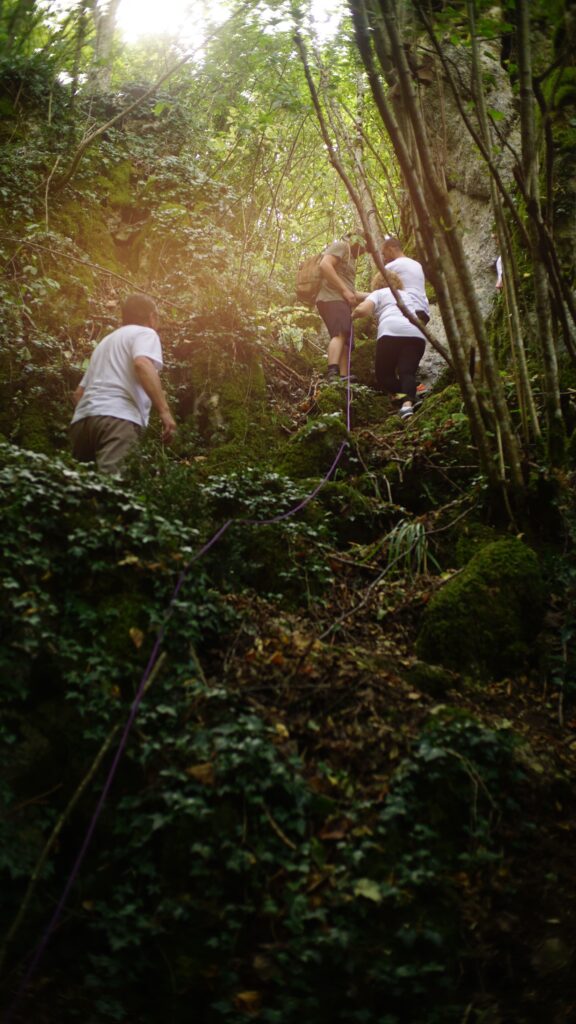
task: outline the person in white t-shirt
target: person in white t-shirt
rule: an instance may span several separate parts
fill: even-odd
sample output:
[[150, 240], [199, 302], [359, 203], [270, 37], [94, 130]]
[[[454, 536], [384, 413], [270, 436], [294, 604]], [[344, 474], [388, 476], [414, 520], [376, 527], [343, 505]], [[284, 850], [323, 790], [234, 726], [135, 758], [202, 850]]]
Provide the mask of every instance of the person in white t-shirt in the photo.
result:
[[131, 294], [122, 304], [122, 326], [105, 337], [95, 348], [86, 371], [73, 396], [75, 408], [70, 429], [73, 456], [82, 462], [95, 462], [99, 472], [117, 473], [128, 454], [137, 442], [147, 425], [152, 406], [158, 411], [162, 424], [162, 439], [168, 443], [177, 428], [158, 376], [163, 364], [161, 343], [157, 333], [158, 315], [154, 301], [144, 294]]
[[[416, 371], [425, 350], [426, 339], [423, 333], [408, 320], [400, 310], [390, 286], [372, 291], [352, 312], [352, 319], [374, 315], [378, 318], [375, 371], [378, 387], [392, 394], [402, 394], [403, 401], [399, 412], [401, 419], [406, 420], [413, 415], [416, 392]], [[404, 286], [402, 279], [387, 267], [391, 283], [410, 312], [416, 313], [415, 303], [411, 294]]]
[[401, 243], [396, 237], [388, 236], [384, 241], [381, 248], [381, 252], [386, 269], [394, 272], [399, 275], [404, 284], [404, 288], [412, 298], [417, 316], [426, 324], [430, 320], [428, 299], [426, 293], [424, 272], [421, 264], [417, 261], [404, 255]]

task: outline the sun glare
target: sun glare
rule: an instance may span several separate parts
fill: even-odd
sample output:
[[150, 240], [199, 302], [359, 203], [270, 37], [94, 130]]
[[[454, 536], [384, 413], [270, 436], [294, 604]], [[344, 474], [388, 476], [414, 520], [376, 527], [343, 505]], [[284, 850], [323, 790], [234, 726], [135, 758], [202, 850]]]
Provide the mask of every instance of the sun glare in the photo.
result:
[[144, 37], [169, 36], [183, 42], [188, 45], [202, 42], [202, 7], [198, 4], [193, 4], [186, 0], [148, 0], [121, 0], [117, 13], [117, 24], [126, 42], [135, 42]]
[[[121, 0], [117, 13], [117, 25], [126, 42], [131, 43], [146, 37], [169, 36], [188, 46], [202, 45], [204, 35], [204, 27], [207, 16], [212, 25], [220, 24], [230, 16], [231, 11], [224, 0], [206, 0], [202, 3], [183, 0]], [[343, 9], [342, 0], [313, 0], [311, 8], [319, 39], [332, 38], [337, 32]]]

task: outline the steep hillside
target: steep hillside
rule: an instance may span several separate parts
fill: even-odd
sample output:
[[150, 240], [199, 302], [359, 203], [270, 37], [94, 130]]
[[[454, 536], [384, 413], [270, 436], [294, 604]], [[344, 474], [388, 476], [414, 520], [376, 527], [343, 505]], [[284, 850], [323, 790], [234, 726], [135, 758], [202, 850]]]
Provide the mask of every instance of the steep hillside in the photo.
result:
[[[567, 1024], [576, 1018], [574, 870], [576, 751], [575, 363], [569, 328], [570, 72], [562, 40], [542, 12], [542, 136], [559, 142], [560, 166], [545, 164], [541, 185], [553, 185], [543, 230], [558, 227], [558, 244], [545, 251], [565, 286], [549, 326], [553, 345], [540, 347], [535, 261], [521, 164], [505, 146], [497, 162], [518, 210], [498, 222], [510, 242], [509, 291], [494, 294], [491, 184], [448, 99], [448, 78], [418, 25], [416, 61], [408, 35], [391, 65], [384, 98], [402, 119], [409, 91], [401, 72], [406, 60], [436, 141], [445, 189], [427, 224], [385, 141], [377, 95], [369, 102], [359, 80], [374, 81], [359, 4], [338, 39], [313, 45], [319, 104], [338, 143], [330, 157], [344, 162], [362, 196], [386, 193], [372, 219], [380, 230], [404, 226], [409, 244], [429, 258], [434, 336], [448, 346], [449, 365], [432, 358], [431, 388], [411, 421], [402, 423], [395, 401], [375, 388], [373, 326], [361, 324], [352, 356], [354, 384], [328, 384], [317, 314], [292, 303], [296, 264], [358, 219], [323, 150], [290, 28], [243, 9], [214, 35], [204, 58], [151, 89], [174, 54], [159, 47], [118, 53], [94, 65], [91, 5], [72, 5], [69, 19], [15, 0], [0, 10], [5, 212], [1, 214], [0, 449], [1, 796], [0, 1003], [12, 1024], [187, 1022], [300, 1024]], [[163, 446], [156, 419], [119, 480], [74, 463], [67, 448], [71, 396], [96, 342], [117, 323], [119, 299], [137, 287], [154, 295], [160, 310], [165, 384], [179, 427], [173, 444]], [[513, 145], [522, 129], [513, 49], [520, 31], [488, 11], [479, 37], [494, 77], [487, 99]], [[437, 27], [453, 67], [473, 76], [467, 10], [441, 8]], [[479, 283], [467, 307], [459, 303], [465, 279], [443, 269], [446, 253]], [[470, 375], [470, 337], [485, 348]], [[365, 256], [357, 280], [367, 288], [374, 268]], [[381, 80], [390, 54], [380, 45]]]

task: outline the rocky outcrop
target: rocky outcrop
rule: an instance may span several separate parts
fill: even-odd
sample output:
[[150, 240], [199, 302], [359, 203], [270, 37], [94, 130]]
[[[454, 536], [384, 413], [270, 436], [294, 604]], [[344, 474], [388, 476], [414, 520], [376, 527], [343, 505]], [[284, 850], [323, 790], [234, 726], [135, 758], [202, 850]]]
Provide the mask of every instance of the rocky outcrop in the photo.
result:
[[[423, 42], [418, 53], [421, 65], [429, 71], [420, 81], [419, 96], [431, 145], [437, 165], [441, 168], [453, 209], [459, 221], [466, 255], [483, 315], [488, 318], [497, 300], [495, 262], [498, 254], [490, 198], [490, 172], [464, 122], [454, 91], [455, 86], [460, 102], [476, 128], [474, 114], [470, 113], [471, 87], [471, 57], [469, 49], [447, 43], [444, 47], [447, 70], [431, 55], [429, 42]], [[486, 106], [493, 121], [494, 163], [504, 184], [509, 187], [513, 182], [513, 167], [520, 144], [518, 116], [509, 78], [500, 61], [500, 38], [482, 43], [481, 53]], [[424, 377], [433, 381], [443, 369], [443, 360], [429, 345], [422, 363]], [[430, 329], [441, 342], [446, 340], [438, 308], [432, 304]]]

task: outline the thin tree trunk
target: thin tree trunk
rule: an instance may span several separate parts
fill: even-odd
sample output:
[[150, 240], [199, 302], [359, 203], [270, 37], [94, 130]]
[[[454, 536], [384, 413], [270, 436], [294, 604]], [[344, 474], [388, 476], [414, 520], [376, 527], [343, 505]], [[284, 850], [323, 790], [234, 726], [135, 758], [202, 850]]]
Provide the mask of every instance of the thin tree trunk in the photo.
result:
[[557, 356], [552, 334], [546, 270], [541, 256], [539, 232], [537, 225], [541, 220], [539, 189], [539, 166], [534, 107], [534, 94], [532, 84], [531, 50], [530, 37], [530, 8], [527, 0], [515, 0], [522, 146], [522, 176], [527, 199], [529, 218], [529, 231], [532, 248], [534, 292], [544, 376], [549, 456], [554, 464], [563, 458], [565, 434], [561, 411]]
[[[489, 178], [491, 201], [494, 213], [501, 257], [503, 265], [504, 296], [509, 315], [508, 328], [513, 358], [515, 365], [515, 382], [521, 413], [524, 437], [526, 444], [530, 439], [529, 423], [535, 437], [539, 437], [541, 433], [531, 386], [525, 350], [523, 342], [518, 310], [511, 242], [506, 226], [502, 205], [502, 193], [496, 188], [496, 176], [492, 174]], [[484, 96], [481, 65], [476, 30], [475, 0], [467, 0], [468, 15], [470, 28], [472, 69], [472, 92], [475, 104], [483, 150], [486, 154], [488, 164], [492, 164], [491, 147], [492, 143]]]
[[487, 337], [483, 318], [480, 311], [468, 264], [465, 256], [457, 223], [453, 215], [447, 194], [438, 180], [424, 124], [417, 107], [405, 51], [398, 33], [394, 7], [390, 0], [382, 0], [388, 41], [398, 73], [402, 96], [412, 128], [422, 166], [422, 175], [432, 212], [446, 242], [457, 278], [461, 286], [457, 302], [459, 313], [463, 324], [469, 323], [469, 337], [477, 342], [496, 417], [509, 467], [513, 486], [520, 491], [524, 487], [519, 449], [504, 396], [500, 375]]
[[99, 5], [97, 0], [92, 0], [91, 4], [96, 31], [94, 59], [91, 75], [92, 88], [98, 92], [105, 92], [109, 90], [112, 71], [112, 60], [114, 36], [117, 11], [121, 0], [107, 0], [106, 6]]
[[[372, 37], [377, 51], [381, 42], [378, 32], [370, 33], [363, 0], [352, 0], [351, 7], [357, 44], [363, 61], [376, 105], [384, 125], [393, 144], [411, 198], [429, 262], [435, 269], [433, 282], [436, 289], [452, 358], [449, 360], [456, 374], [470, 420], [472, 434], [478, 449], [482, 469], [490, 483], [496, 487], [500, 482], [495, 461], [495, 453], [488, 435], [474, 386], [469, 373], [469, 351], [462, 339], [462, 332], [453, 303], [453, 295], [456, 291], [446, 277], [446, 266], [438, 250], [438, 240], [442, 234], [433, 232], [426, 202], [420, 183], [415, 174], [410, 154], [383, 91], [381, 78], [376, 69], [371, 48]], [[437, 350], [444, 348], [432, 343]]]

